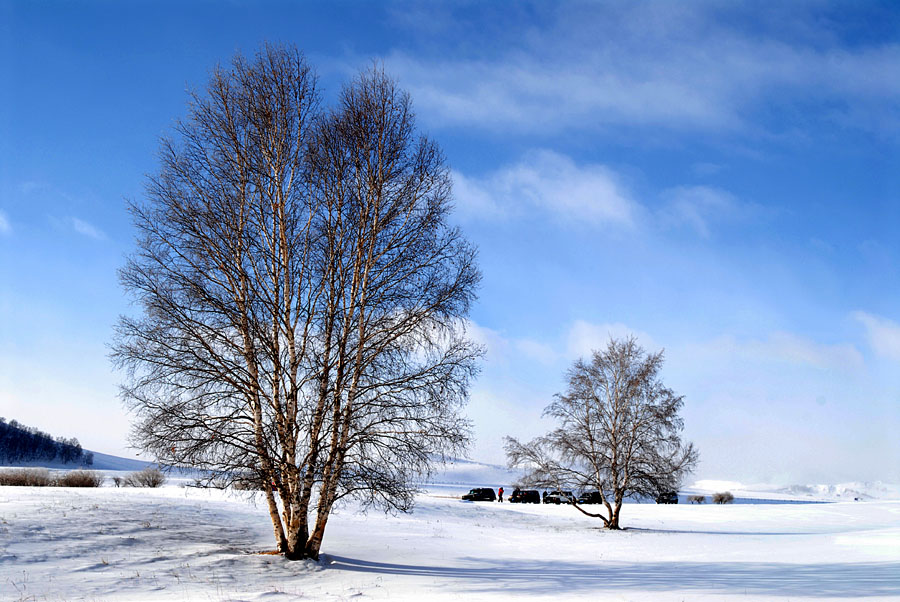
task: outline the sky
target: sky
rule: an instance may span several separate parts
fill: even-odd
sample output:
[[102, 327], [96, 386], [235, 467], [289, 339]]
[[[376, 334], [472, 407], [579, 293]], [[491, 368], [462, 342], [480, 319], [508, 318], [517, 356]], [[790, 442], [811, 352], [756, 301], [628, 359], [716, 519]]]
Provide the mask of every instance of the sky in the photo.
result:
[[900, 13], [893, 2], [515, 2], [61, 2], [0, 0], [0, 416], [80, 441], [88, 449], [134, 457], [127, 440], [130, 418], [116, 394], [123, 375], [114, 371], [107, 356], [117, 316], [136, 312], [118, 283], [117, 270], [136, 246], [126, 200], [142, 198], [146, 176], [158, 170], [158, 142], [187, 111], [188, 90], [202, 90], [212, 69], [269, 42], [296, 44], [316, 69], [326, 103], [336, 97], [342, 84], [377, 60], [411, 94], [419, 129], [441, 145], [454, 172], [455, 222], [478, 248], [483, 280], [468, 332], [488, 350], [466, 412], [474, 425], [472, 459], [503, 464], [503, 436], [531, 439], [554, 426], [541, 412], [565, 386], [567, 368], [614, 337], [633, 336], [649, 352], [664, 350], [663, 382], [684, 397], [684, 438], [697, 444], [701, 461], [692, 478], [790, 484], [900, 479]]

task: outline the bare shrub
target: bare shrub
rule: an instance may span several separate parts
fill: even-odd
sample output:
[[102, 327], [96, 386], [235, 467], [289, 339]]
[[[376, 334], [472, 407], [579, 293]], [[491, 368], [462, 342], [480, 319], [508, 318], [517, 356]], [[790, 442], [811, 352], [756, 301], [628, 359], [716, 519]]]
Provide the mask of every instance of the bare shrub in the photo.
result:
[[7, 486], [25, 486], [40, 487], [53, 485], [54, 481], [47, 469], [39, 468], [32, 468], [30, 469], [19, 469], [0, 471], [0, 485]]
[[68, 472], [58, 478], [55, 484], [62, 487], [100, 487], [104, 480], [103, 476], [96, 472], [84, 470], [77, 470]]
[[712, 496], [713, 502], [717, 504], [726, 504], [734, 502], [734, 497], [731, 492], [725, 491], [727, 492], [722, 492], [716, 493]]
[[112, 479], [115, 486], [116, 487], [120, 487], [122, 484], [122, 478], [118, 476], [114, 476]]
[[688, 496], [688, 501], [691, 503], [703, 504], [706, 501], [706, 497], [702, 495], [691, 495], [693, 496]]
[[155, 468], [146, 468], [142, 470], [131, 474], [124, 478], [122, 485], [133, 487], [150, 487], [154, 488], [159, 487], [165, 482], [166, 478], [164, 474], [159, 470]]

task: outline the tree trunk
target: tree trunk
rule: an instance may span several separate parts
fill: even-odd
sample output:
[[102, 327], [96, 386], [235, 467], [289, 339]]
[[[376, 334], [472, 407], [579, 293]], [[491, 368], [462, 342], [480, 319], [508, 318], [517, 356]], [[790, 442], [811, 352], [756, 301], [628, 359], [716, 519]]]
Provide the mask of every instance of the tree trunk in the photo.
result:
[[620, 530], [619, 519], [622, 502], [621, 500], [616, 500], [615, 507], [610, 520], [606, 527], [607, 529], [614, 530]]
[[[286, 557], [294, 560], [297, 553], [302, 552], [309, 536], [309, 525], [307, 515], [307, 508], [301, 504], [293, 503], [290, 511], [291, 519], [287, 526], [287, 546], [284, 552]], [[299, 558], [303, 558], [302, 554]]]
[[306, 543], [305, 551], [305, 557], [311, 558], [315, 560], [319, 560], [319, 552], [324, 534], [325, 524], [326, 520], [317, 521], [317, 522], [312, 534], [312, 535]]
[[264, 483], [266, 493], [265, 494], [270, 517], [273, 524], [273, 528], [279, 552], [284, 553], [288, 548], [288, 544], [279, 514], [279, 511], [274, 496], [271, 483]]

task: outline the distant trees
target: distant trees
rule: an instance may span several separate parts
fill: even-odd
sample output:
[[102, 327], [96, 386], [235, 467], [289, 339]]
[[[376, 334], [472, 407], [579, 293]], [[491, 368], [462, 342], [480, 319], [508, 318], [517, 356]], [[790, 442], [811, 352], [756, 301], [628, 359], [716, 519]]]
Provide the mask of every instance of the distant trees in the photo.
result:
[[54, 437], [33, 427], [28, 427], [14, 420], [6, 422], [5, 418], [0, 418], [0, 462], [13, 463], [44, 461], [71, 464], [91, 465], [93, 461], [93, 453], [85, 452], [76, 438]]
[[663, 360], [662, 352], [647, 355], [632, 337], [621, 340], [610, 340], [605, 350], [594, 351], [590, 362], [579, 359], [569, 371], [567, 390], [545, 409], [545, 415], [556, 419], [558, 426], [548, 434], [525, 444], [507, 436], [506, 450], [510, 467], [525, 468], [525, 483], [541, 487], [593, 489], [600, 492], [607, 514], [588, 512], [576, 504], [577, 508], [586, 515], [601, 519], [608, 529], [620, 529], [620, 512], [624, 498], [632, 496], [655, 496], [660, 493], [677, 490], [683, 476], [697, 464], [698, 454], [691, 443], [683, 444], [679, 438], [684, 423], [678, 415], [684, 401], [658, 379]]
[[267, 46], [251, 61], [237, 55], [229, 68], [217, 68], [203, 94], [193, 95], [188, 119], [177, 124], [177, 139], [162, 142], [160, 171], [148, 182], [146, 200], [131, 207], [139, 237], [138, 248], [121, 271], [121, 281], [143, 307], [141, 317], [120, 319], [112, 358], [127, 374], [122, 396], [137, 415], [133, 441], [165, 464], [184, 464], [206, 469], [216, 482], [256, 483], [266, 499], [278, 547], [288, 558], [318, 557], [327, 519], [336, 501], [354, 495], [369, 503], [406, 511], [413, 503], [413, 477], [429, 471], [433, 458], [459, 452], [467, 441], [468, 423], [458, 416], [482, 351], [466, 339], [461, 327], [479, 280], [474, 248], [447, 221], [451, 198], [449, 170], [437, 145], [417, 132], [409, 98], [378, 68], [363, 73], [343, 89], [336, 108], [322, 111], [313, 72], [297, 49]]
[[724, 492], [718, 492], [713, 494], [712, 498], [714, 503], [719, 504], [731, 504], [734, 500], [734, 496], [731, 492], [728, 491]]

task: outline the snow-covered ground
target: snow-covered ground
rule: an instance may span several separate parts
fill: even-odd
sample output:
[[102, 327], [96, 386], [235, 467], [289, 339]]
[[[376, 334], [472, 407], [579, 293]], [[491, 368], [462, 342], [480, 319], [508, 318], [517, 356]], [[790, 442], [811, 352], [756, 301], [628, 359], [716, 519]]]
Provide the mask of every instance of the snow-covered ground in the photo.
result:
[[[800, 504], [688, 505], [628, 504], [623, 510], [624, 532], [606, 532], [571, 507], [462, 502], [454, 497], [467, 488], [459, 483], [431, 484], [411, 515], [360, 514], [352, 505], [339, 509], [328, 523], [321, 562], [293, 562], [261, 553], [274, 547], [266, 509], [243, 495], [184, 487], [175, 479], [162, 489], [79, 489], [0, 487], [0, 599], [5, 600], [382, 600], [689, 600], [900, 599], [900, 500]], [[492, 485], [500, 475], [476, 467]]]

